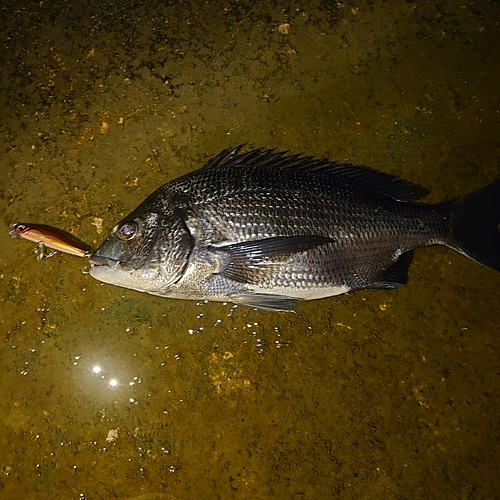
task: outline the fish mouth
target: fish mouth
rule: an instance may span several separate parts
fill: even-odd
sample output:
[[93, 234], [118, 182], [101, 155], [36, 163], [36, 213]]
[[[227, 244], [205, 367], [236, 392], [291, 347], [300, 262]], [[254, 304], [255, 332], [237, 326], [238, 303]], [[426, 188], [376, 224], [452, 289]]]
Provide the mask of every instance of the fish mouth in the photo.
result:
[[89, 257], [89, 261], [92, 267], [109, 267], [111, 268], [116, 266], [120, 261], [106, 257], [101, 256], [94, 254], [93, 254]]

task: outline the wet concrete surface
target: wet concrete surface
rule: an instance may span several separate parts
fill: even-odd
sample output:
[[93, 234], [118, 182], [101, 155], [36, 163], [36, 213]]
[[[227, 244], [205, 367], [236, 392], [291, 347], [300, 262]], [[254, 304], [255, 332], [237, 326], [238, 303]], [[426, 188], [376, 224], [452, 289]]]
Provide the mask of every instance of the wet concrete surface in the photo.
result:
[[61, 227], [97, 247], [118, 220], [164, 182], [195, 169], [224, 148], [244, 143], [367, 165], [422, 185], [431, 191], [425, 202], [438, 202], [476, 189], [500, 177], [500, 62], [500, 8], [496, 2], [288, 2], [131, 2], [55, 2], [4, 1], [1, 6], [0, 245], [0, 499], [167, 499], [217, 498], [266, 499], [495, 498], [500, 490], [500, 354], [500, 275], [448, 250], [436, 247], [417, 250], [407, 286], [391, 292], [361, 292], [299, 305], [298, 314], [272, 313], [224, 304], [164, 299], [101, 284], [82, 272], [85, 260], [61, 254], [37, 263], [31, 243], [8, 238], [13, 222], [30, 221]]

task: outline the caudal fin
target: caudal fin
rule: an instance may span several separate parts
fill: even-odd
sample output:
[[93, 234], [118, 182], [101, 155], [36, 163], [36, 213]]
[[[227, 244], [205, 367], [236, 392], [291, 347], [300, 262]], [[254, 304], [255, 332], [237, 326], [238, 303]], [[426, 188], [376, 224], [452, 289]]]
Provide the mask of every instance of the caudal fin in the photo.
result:
[[485, 266], [500, 272], [500, 234], [499, 230], [500, 218], [500, 180], [475, 191], [445, 203], [451, 209], [453, 224], [453, 239], [449, 246], [477, 262]]

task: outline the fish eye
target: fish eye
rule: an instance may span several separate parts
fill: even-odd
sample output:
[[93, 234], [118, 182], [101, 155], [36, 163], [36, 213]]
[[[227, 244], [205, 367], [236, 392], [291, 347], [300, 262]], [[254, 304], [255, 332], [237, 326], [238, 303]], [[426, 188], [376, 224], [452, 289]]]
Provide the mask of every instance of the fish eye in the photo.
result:
[[20, 232], [20, 233], [27, 229], [27, 227], [23, 224], [16, 224], [14, 225], [14, 229], [16, 232]]
[[137, 224], [133, 221], [129, 222], [126, 222], [121, 225], [116, 232], [117, 235], [119, 239], [126, 241], [130, 240], [136, 236], [138, 227], [137, 228]]

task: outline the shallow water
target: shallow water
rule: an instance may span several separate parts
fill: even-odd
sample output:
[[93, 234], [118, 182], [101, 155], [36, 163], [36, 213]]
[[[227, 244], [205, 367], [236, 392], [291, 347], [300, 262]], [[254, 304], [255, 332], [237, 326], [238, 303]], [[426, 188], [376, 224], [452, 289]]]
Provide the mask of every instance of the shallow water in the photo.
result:
[[497, 422], [500, 409], [500, 276], [445, 248], [418, 249], [407, 286], [392, 292], [362, 292], [299, 305], [298, 314], [272, 313], [224, 304], [168, 300], [102, 284], [81, 272], [85, 260], [59, 254], [37, 264], [33, 244], [8, 238], [9, 225], [20, 220], [59, 226], [97, 247], [115, 223], [162, 183], [197, 168], [223, 148], [245, 143], [367, 165], [426, 186], [431, 192], [425, 201], [436, 202], [474, 190], [499, 177], [500, 73], [500, 6], [487, 1], [416, 4], [409, 2], [290, 2], [286, 9], [273, 2], [62, 2], [4, 2], [2, 9], [0, 168], [0, 350], [0, 499], [217, 498], [352, 499], [407, 498], [494, 498], [500, 490], [500, 429]]

